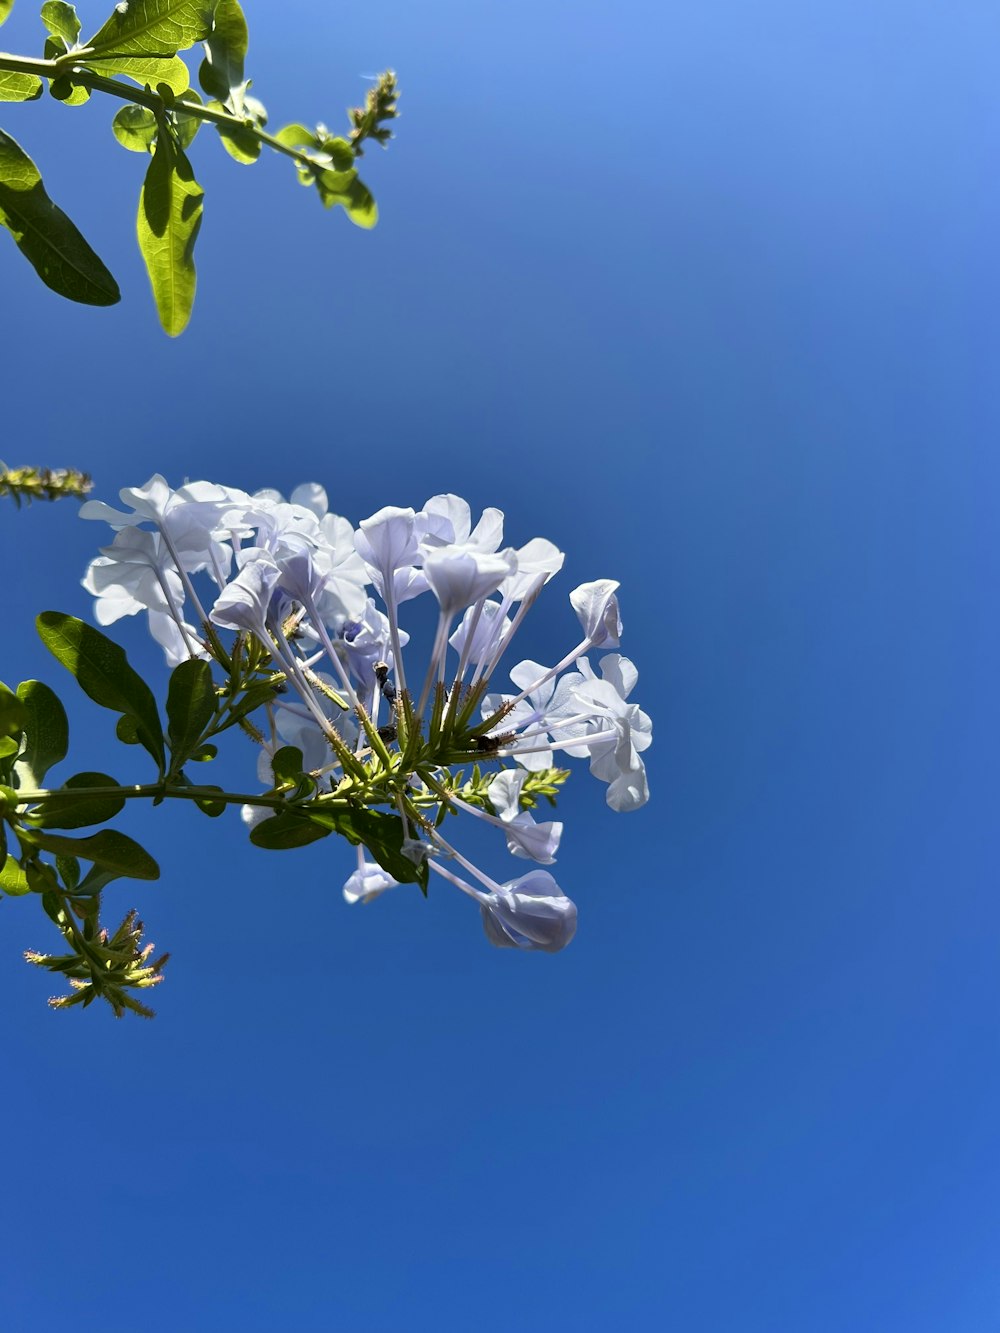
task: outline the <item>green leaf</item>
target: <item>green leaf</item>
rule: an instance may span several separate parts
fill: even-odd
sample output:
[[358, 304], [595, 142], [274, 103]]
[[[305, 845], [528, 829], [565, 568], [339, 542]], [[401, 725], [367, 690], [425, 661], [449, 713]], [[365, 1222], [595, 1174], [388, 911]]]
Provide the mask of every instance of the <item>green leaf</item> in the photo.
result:
[[43, 850], [58, 854], [72, 856], [93, 862], [93, 868], [76, 891], [82, 894], [97, 891], [96, 882], [101, 879], [100, 887], [116, 878], [127, 877], [142, 880], [155, 880], [159, 878], [159, 867], [153, 858], [135, 841], [116, 830], [106, 829], [86, 838], [73, 838], [33, 830], [30, 836], [31, 844]]
[[[401, 852], [406, 832], [403, 822], [398, 816], [373, 810], [366, 807], [334, 808], [327, 806], [296, 812], [295, 819], [306, 818], [328, 831], [339, 833], [355, 845], [363, 842], [376, 861], [400, 883], [416, 882], [426, 894], [429, 872], [425, 862], [418, 866]], [[256, 827], [260, 830], [275, 821], [266, 820]], [[277, 819], [287, 818], [285, 811]]]
[[155, 90], [160, 83], [167, 85], [176, 96], [182, 94], [190, 88], [190, 75], [187, 65], [179, 56], [173, 55], [158, 56], [152, 55], [133, 56], [116, 54], [112, 56], [86, 56], [85, 64], [101, 75], [122, 74], [142, 87], [148, 85]]
[[205, 44], [206, 55], [199, 68], [199, 80], [204, 91], [237, 115], [242, 115], [244, 95], [247, 85], [244, 79], [244, 65], [249, 39], [247, 23], [242, 9], [237, 0], [218, 0], [215, 10], [214, 25], [212, 32]]
[[196, 275], [193, 252], [202, 217], [203, 192], [195, 180], [187, 158], [166, 133], [160, 133], [141, 192], [137, 223], [139, 246], [146, 264], [162, 326], [170, 336], [180, 335], [189, 321], [196, 288]]
[[79, 861], [72, 856], [57, 855], [55, 859], [56, 869], [64, 885], [72, 892], [80, 882], [80, 868]]
[[319, 146], [320, 140], [314, 131], [300, 123], [293, 123], [277, 131], [274, 137], [281, 143], [287, 147], [315, 148]]
[[[79, 106], [89, 100], [91, 94], [88, 88], [79, 84], [74, 84], [68, 75], [61, 75], [49, 81], [49, 90], [52, 97], [67, 106]], [[66, 41], [62, 36], [50, 34], [45, 40], [43, 54], [46, 59], [55, 60], [67, 54], [69, 48]]]
[[31, 74], [6, 71], [0, 71], [0, 102], [22, 102], [36, 99], [41, 96], [43, 89], [43, 82], [38, 76]]
[[[215, 818], [224, 813], [228, 803], [224, 800], [216, 799], [211, 796], [207, 795], [194, 798], [194, 802], [198, 809], [210, 817]], [[201, 786], [190, 781], [182, 771], [176, 775], [174, 780], [178, 786], [186, 787]], [[200, 788], [204, 791], [224, 793], [224, 788], [210, 784], [210, 786]]]
[[13, 855], [8, 855], [0, 868], [0, 892], [9, 896], [20, 896], [29, 892], [30, 888], [26, 876]]
[[11, 137], [0, 131], [0, 223], [10, 231], [18, 247], [32, 265], [44, 283], [67, 299], [98, 306], [115, 304], [121, 299], [116, 281], [72, 222], [52, 201], [46, 193], [38, 169], [29, 157]]
[[226, 721], [218, 728], [219, 732], [225, 730], [267, 703], [273, 703], [277, 696], [276, 687], [266, 682], [259, 682], [252, 685], [233, 707], [226, 717]]
[[375, 201], [369, 190], [358, 178], [356, 170], [352, 169], [344, 171], [323, 170], [316, 173], [315, 183], [324, 207], [342, 206], [354, 224], [367, 230], [373, 228], [379, 219]]
[[356, 171], [352, 168], [347, 171], [338, 171], [330, 169], [318, 171], [315, 177], [316, 188], [325, 207], [329, 208], [339, 204], [346, 204], [349, 194], [349, 189], [357, 177]]
[[287, 811], [283, 811], [274, 817], [264, 819], [251, 830], [250, 839], [255, 846], [270, 850], [288, 850], [303, 846], [327, 836], [335, 829], [323, 825], [307, 816]]
[[69, 742], [67, 715], [60, 699], [49, 687], [39, 681], [29, 680], [18, 685], [17, 695], [24, 707], [25, 748], [15, 767], [21, 787], [41, 787], [48, 771], [65, 757]]
[[4, 24], [9, 16], [13, 6], [14, 0], [0, 0], [0, 27]]
[[26, 714], [23, 702], [9, 687], [0, 682], [0, 736], [18, 736], [23, 732]]
[[92, 627], [74, 617], [55, 612], [44, 612], [36, 620], [40, 637], [47, 648], [76, 678], [84, 692], [96, 703], [117, 712], [134, 721], [137, 739], [155, 759], [162, 774], [164, 766], [165, 750], [156, 702], [147, 684], [130, 666], [124, 650]]
[[372, 229], [378, 222], [378, 212], [376, 203], [370, 191], [357, 177], [349, 188], [344, 206], [351, 221], [356, 225], [364, 229]]
[[271, 759], [271, 766], [277, 787], [295, 786], [303, 778], [303, 754], [300, 748], [289, 745], [280, 748]]
[[[74, 829], [105, 822], [115, 817], [125, 805], [125, 797], [110, 795], [88, 795], [86, 789], [115, 787], [119, 785], [113, 777], [97, 772], [85, 772], [72, 776], [59, 790], [67, 795], [53, 797], [40, 806], [33, 820], [32, 826], [43, 828]], [[69, 795], [78, 789], [79, 795]]]
[[177, 666], [170, 675], [166, 708], [168, 723], [168, 740], [172, 753], [172, 769], [178, 770], [198, 745], [216, 710], [216, 695], [210, 664], [200, 659], [188, 659]]
[[121, 107], [114, 117], [112, 124], [113, 133], [120, 144], [131, 152], [149, 153], [158, 129], [156, 118], [153, 112], [147, 108], [132, 104]]
[[50, 35], [62, 38], [67, 48], [73, 47], [77, 43], [81, 26], [75, 7], [61, 0], [47, 0], [41, 7], [40, 16]]
[[176, 102], [173, 111], [173, 121], [178, 142], [181, 148], [185, 149], [190, 146], [200, 129], [203, 122], [196, 116], [185, 112], [184, 107], [186, 103], [201, 105], [201, 99], [198, 93], [189, 88]]
[[13, 736], [0, 737], [0, 761], [9, 760], [18, 754], [20, 749], [20, 739]]
[[108, 20], [85, 45], [99, 55], [107, 53], [126, 55], [172, 55], [208, 37], [211, 30], [215, 0], [127, 0], [117, 5]]
[[351, 810], [349, 815], [351, 832], [347, 834], [353, 841], [362, 840], [375, 860], [400, 883], [416, 882], [426, 892], [429, 873], [426, 861], [419, 866], [401, 853], [406, 830], [400, 817], [365, 808]]
[[251, 164], [259, 160], [261, 149], [261, 142], [249, 127], [238, 123], [231, 126], [215, 125], [222, 145], [228, 154], [236, 161], [242, 164]]

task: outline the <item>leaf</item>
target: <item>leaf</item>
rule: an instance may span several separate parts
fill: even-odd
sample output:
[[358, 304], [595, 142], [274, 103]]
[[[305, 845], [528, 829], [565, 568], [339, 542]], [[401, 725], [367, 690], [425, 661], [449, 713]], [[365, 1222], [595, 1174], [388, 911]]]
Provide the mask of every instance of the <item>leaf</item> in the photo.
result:
[[[196, 807], [210, 817], [215, 818], [223, 814], [229, 802], [208, 795], [193, 797]], [[221, 787], [214, 785], [203, 787], [199, 784], [192, 783], [183, 772], [176, 774], [174, 781], [179, 786], [190, 788], [197, 785], [205, 792], [217, 792], [223, 795], [225, 790]]]
[[55, 692], [40, 681], [30, 680], [18, 685], [17, 694], [23, 705], [25, 741], [24, 750], [15, 767], [21, 787], [41, 787], [48, 771], [65, 757], [69, 745], [68, 722], [64, 707]]
[[[403, 822], [398, 816], [380, 812], [365, 807], [333, 808], [328, 806], [316, 808], [303, 812], [304, 816], [332, 832], [337, 832], [356, 845], [363, 842], [376, 861], [400, 883], [415, 882], [426, 892], [429, 873], [426, 862], [418, 865], [402, 854], [405, 832]], [[257, 827], [262, 828], [273, 821], [267, 820]]]
[[249, 35], [245, 17], [238, 0], [218, 0], [215, 10], [213, 30], [205, 44], [206, 55], [199, 68], [199, 80], [204, 91], [221, 102], [236, 115], [242, 115], [244, 95], [247, 85], [244, 79], [244, 63], [248, 48]]
[[252, 685], [233, 707], [227, 715], [224, 723], [217, 728], [219, 732], [225, 730], [267, 703], [273, 703], [277, 696], [276, 687], [268, 682], [259, 682]]
[[57, 855], [55, 859], [57, 871], [64, 885], [72, 892], [79, 883], [80, 875], [80, 866], [78, 860], [72, 856]]
[[47, 0], [41, 7], [40, 16], [50, 36], [62, 38], [68, 50], [77, 43], [81, 26], [75, 7], [61, 0]]
[[[79, 84], [74, 84], [68, 75], [61, 75], [49, 81], [49, 90], [52, 97], [65, 105], [72, 106], [82, 105], [89, 100], [91, 94], [88, 88]], [[53, 35], [50, 29], [50, 34], [46, 39], [44, 45], [44, 58], [54, 60], [68, 53], [68, 43], [61, 35]]]
[[119, 143], [131, 152], [149, 153], [158, 128], [156, 118], [153, 112], [147, 108], [132, 104], [121, 107], [112, 121], [112, 130]]
[[43, 89], [43, 82], [38, 76], [31, 74], [6, 71], [0, 71], [0, 102], [22, 102], [36, 99], [41, 96]]
[[234, 160], [242, 164], [251, 164], [259, 160], [261, 149], [261, 141], [248, 126], [237, 123], [230, 127], [215, 123], [223, 147]]
[[13, 6], [14, 0], [0, 0], [0, 26], [3, 26], [9, 16]]
[[141, 87], [149, 86], [155, 90], [158, 84], [166, 84], [175, 95], [181, 95], [190, 88], [190, 73], [184, 61], [177, 55], [155, 56], [121, 56], [117, 54], [113, 56], [86, 56], [85, 64], [101, 75], [121, 74], [131, 79]]
[[367, 230], [373, 228], [379, 219], [375, 201], [367, 187], [358, 179], [356, 170], [352, 169], [346, 171], [324, 170], [316, 173], [316, 186], [325, 207], [342, 206], [354, 224]]
[[[32, 827], [67, 829], [74, 829], [105, 822], [115, 817], [125, 805], [124, 796], [104, 795], [88, 795], [85, 789], [115, 787], [119, 785], [113, 777], [97, 772], [85, 772], [73, 776], [58, 790], [67, 793], [65, 797], [56, 796], [44, 802], [35, 815]], [[81, 793], [75, 796], [68, 794], [79, 788]]]
[[163, 773], [165, 751], [156, 702], [148, 686], [129, 664], [124, 650], [95, 629], [74, 617], [55, 612], [44, 612], [36, 620], [39, 634], [46, 647], [76, 678], [84, 692], [97, 704], [123, 714], [134, 721], [137, 739], [151, 754]]
[[284, 811], [273, 817], [264, 819], [251, 830], [250, 839], [254, 845], [270, 850], [288, 850], [303, 846], [327, 836], [335, 829], [320, 824], [307, 816]]
[[282, 746], [271, 759], [271, 766], [275, 781], [277, 787], [295, 786], [303, 777], [303, 754], [300, 748], [290, 745]]
[[197, 92], [189, 88], [176, 102], [173, 109], [173, 121], [178, 142], [181, 148], [185, 149], [190, 146], [200, 129], [203, 122], [196, 116], [186, 112], [183, 106], [187, 103], [201, 105], [201, 98]]
[[346, 204], [349, 189], [357, 175], [356, 171], [352, 168], [346, 171], [338, 171], [331, 169], [318, 171], [315, 176], [316, 187], [324, 206], [328, 208], [338, 204]]
[[0, 736], [19, 736], [24, 729], [25, 713], [23, 702], [6, 684], [0, 683]]
[[196, 279], [193, 250], [201, 223], [203, 192], [195, 180], [187, 158], [166, 133], [160, 133], [141, 191], [137, 223], [139, 245], [147, 268], [162, 326], [170, 336], [178, 336], [188, 324], [195, 295]]
[[0, 892], [9, 896], [20, 896], [29, 892], [30, 888], [26, 876], [13, 855], [8, 855], [0, 868]]
[[121, 0], [105, 23], [85, 45], [96, 54], [113, 53], [117, 55], [172, 55], [208, 37], [211, 30], [215, 0]]
[[0, 131], [0, 223], [10, 231], [17, 245], [45, 284], [67, 299], [98, 306], [112, 305], [120, 301], [120, 291], [114, 278], [71, 221], [46, 194], [38, 169], [30, 158], [11, 137]]
[[96, 882], [101, 879], [100, 887], [116, 878], [127, 877], [142, 880], [155, 880], [159, 878], [159, 867], [153, 858], [134, 840], [116, 830], [106, 829], [86, 838], [73, 838], [32, 830], [30, 837], [31, 844], [45, 851], [76, 857], [93, 862], [93, 868], [76, 891], [81, 894], [97, 891]]
[[355, 836], [347, 835], [355, 842], [359, 836], [377, 862], [400, 883], [416, 882], [426, 892], [429, 873], [426, 861], [418, 866], [401, 852], [405, 836], [405, 828], [399, 816], [386, 814], [366, 808], [350, 810], [351, 831]]
[[344, 206], [350, 219], [355, 225], [365, 229], [372, 229], [378, 222], [378, 212], [376, 203], [370, 191], [357, 177], [348, 190], [348, 196]]
[[209, 663], [199, 659], [188, 659], [177, 666], [170, 675], [166, 708], [168, 723], [168, 740], [172, 753], [172, 769], [178, 770], [198, 745], [216, 710], [216, 692]]
[[320, 142], [315, 132], [301, 123], [293, 123], [278, 130], [274, 137], [281, 143], [287, 147], [317, 148]]

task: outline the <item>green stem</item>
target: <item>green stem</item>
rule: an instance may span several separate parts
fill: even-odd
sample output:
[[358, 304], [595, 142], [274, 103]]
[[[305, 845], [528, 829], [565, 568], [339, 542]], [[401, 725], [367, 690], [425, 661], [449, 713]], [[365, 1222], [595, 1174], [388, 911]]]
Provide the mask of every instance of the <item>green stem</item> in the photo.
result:
[[[235, 793], [224, 792], [208, 787], [176, 786], [166, 783], [140, 785], [66, 789], [58, 790], [42, 789], [17, 791], [18, 805], [41, 804], [52, 798], [108, 796], [126, 800], [139, 798], [196, 800], [205, 799], [232, 804], [245, 804], [279, 809], [288, 807], [287, 799], [279, 795]], [[348, 802], [334, 798], [324, 798], [323, 806], [341, 805], [347, 806]]]
[[78, 65], [86, 56], [86, 51], [77, 51], [53, 60], [26, 58], [0, 51], [0, 72], [18, 72], [50, 79], [65, 77], [75, 86], [79, 86], [146, 107], [159, 115], [178, 108], [184, 115], [231, 129], [238, 128], [254, 135], [261, 143], [315, 171], [322, 171], [325, 165], [303, 151], [285, 144], [259, 127], [253, 120], [184, 100], [182, 94], [171, 105], [154, 92], [99, 75]]

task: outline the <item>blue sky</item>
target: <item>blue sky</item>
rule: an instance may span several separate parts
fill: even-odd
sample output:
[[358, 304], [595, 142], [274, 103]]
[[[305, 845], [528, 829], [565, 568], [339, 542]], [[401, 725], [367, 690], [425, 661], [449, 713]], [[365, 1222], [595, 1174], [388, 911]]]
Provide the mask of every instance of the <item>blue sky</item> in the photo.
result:
[[[555, 958], [491, 951], [468, 904], [441, 889], [350, 910], [339, 897], [350, 854], [327, 841], [281, 858], [184, 808], [131, 813], [128, 827], [161, 860], [162, 882], [108, 890], [108, 912], [139, 904], [153, 939], [174, 954], [150, 1024], [45, 1009], [49, 983], [19, 958], [52, 937], [32, 902], [6, 902], [0, 975], [7, 1130], [0, 1273], [7, 1327], [96, 1329], [128, 1315], [147, 1329], [645, 1329], [737, 1333], [979, 1333], [1000, 1321], [997, 1016], [1000, 1005], [998, 866], [997, 391], [997, 11], [987, 3], [640, 3], [267, 5], [249, 0], [251, 74], [275, 121], [338, 118], [379, 67], [396, 67], [403, 90], [398, 140], [364, 163], [383, 215], [372, 235], [324, 213], [277, 158], [238, 168], [206, 136], [191, 151], [206, 197], [195, 320], [177, 343], [160, 335], [132, 237], [142, 160], [117, 148], [105, 105], [3, 107], [2, 125], [33, 153], [49, 186], [117, 273], [125, 300], [108, 312], [68, 306], [41, 288], [9, 242], [0, 247], [6, 337], [0, 367], [5, 461], [85, 466], [104, 500], [157, 471], [251, 488], [320, 480], [348, 518], [448, 489], [506, 510], [511, 539], [548, 535], [567, 552], [566, 572], [524, 630], [532, 656], [555, 659], [573, 631], [565, 593], [584, 578], [620, 578], [627, 651], [641, 669], [636, 696], [655, 720], [647, 809], [615, 817], [583, 770], [567, 791], [559, 879], [580, 905], [578, 939]], [[63, 681], [32, 635], [39, 609], [89, 612], [79, 579], [99, 536], [65, 505], [4, 514], [4, 679]], [[70, 708], [77, 764], [138, 781], [103, 715], [82, 698]], [[154, 686], [166, 675], [138, 623], [120, 636]], [[2, 44], [31, 50], [41, 29], [22, 0]], [[86, 29], [106, 16], [83, 2]]]

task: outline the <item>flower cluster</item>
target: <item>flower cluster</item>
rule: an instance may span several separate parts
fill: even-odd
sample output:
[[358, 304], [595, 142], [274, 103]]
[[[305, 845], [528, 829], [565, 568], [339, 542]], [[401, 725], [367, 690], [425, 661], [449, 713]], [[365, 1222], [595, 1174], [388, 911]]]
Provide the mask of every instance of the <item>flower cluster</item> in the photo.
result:
[[[651, 743], [651, 719], [629, 698], [638, 678], [634, 665], [617, 651], [622, 630], [615, 581], [584, 582], [569, 595], [582, 637], [553, 667], [523, 659], [508, 672], [513, 690], [490, 693], [490, 683], [544, 585], [562, 568], [563, 555], [551, 542], [538, 537], [517, 548], [503, 546], [503, 513], [488, 508], [474, 525], [468, 503], [453, 494], [435, 495], [421, 509], [385, 507], [354, 527], [328, 510], [327, 494], [319, 484], [300, 485], [287, 501], [276, 491], [246, 492], [204, 481], [172, 488], [157, 474], [142, 488], [121, 490], [124, 511], [88, 501], [80, 515], [109, 522], [116, 535], [89, 567], [83, 585], [96, 597], [95, 616], [102, 627], [142, 610], [171, 667], [196, 657], [231, 667], [236, 656], [273, 684], [246, 727], [262, 747], [257, 773], [272, 795], [278, 786], [279, 752], [291, 745], [299, 750], [314, 793], [386, 808], [403, 822], [402, 854], [410, 864], [438, 874], [479, 903], [486, 935], [496, 945], [554, 952], [576, 932], [576, 908], [545, 868], [499, 883], [462, 856], [441, 831], [446, 815], [461, 812], [499, 830], [511, 855], [550, 866], [559, 848], [562, 824], [533, 816], [539, 797], [551, 800], [567, 773], [554, 765], [565, 755], [588, 760], [614, 811], [635, 810], [649, 798], [641, 752]], [[348, 902], [370, 901], [401, 881], [365, 852], [368, 839], [359, 825], [357, 867], [343, 888]], [[406, 657], [405, 604], [421, 597], [436, 605], [436, 627], [424, 670]], [[275, 815], [274, 800], [243, 812], [252, 829]]]

